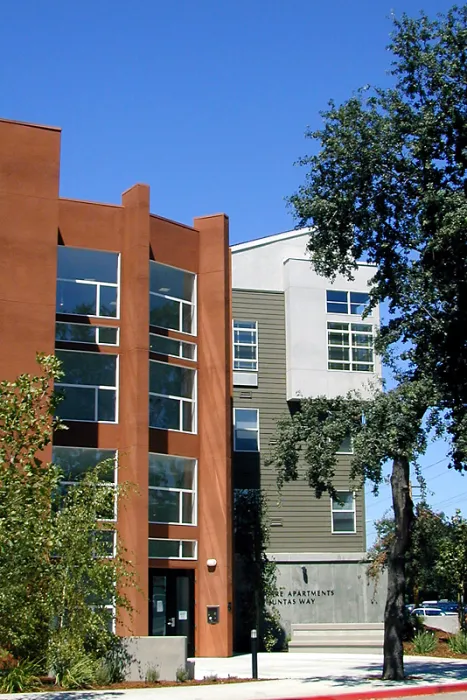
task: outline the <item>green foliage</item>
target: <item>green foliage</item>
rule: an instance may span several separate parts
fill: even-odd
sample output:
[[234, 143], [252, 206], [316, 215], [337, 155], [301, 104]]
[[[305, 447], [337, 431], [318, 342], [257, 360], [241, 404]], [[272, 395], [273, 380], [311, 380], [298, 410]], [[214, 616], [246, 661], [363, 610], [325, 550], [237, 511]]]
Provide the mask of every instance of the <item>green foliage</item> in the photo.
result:
[[414, 637], [413, 640], [414, 651], [418, 654], [428, 654], [433, 652], [437, 648], [438, 642], [437, 638], [431, 632], [425, 631], [417, 632]]
[[102, 482], [109, 465], [105, 463], [89, 470], [74, 486], [65, 488], [61, 485], [62, 473], [56, 466], [43, 462], [38, 455], [51, 443], [53, 431], [62, 427], [53, 418], [57, 400], [52, 391], [52, 383], [62, 375], [56, 358], [39, 356], [40, 376], [21, 375], [13, 382], [0, 381], [0, 581], [0, 639], [17, 659], [45, 659], [45, 672], [54, 667], [64, 687], [78, 687], [79, 683], [89, 685], [98, 659], [106, 658], [118, 645], [112, 629], [112, 605], [132, 613], [126, 593], [127, 588], [136, 584], [134, 572], [118, 539], [115, 550], [108, 544], [117, 536], [114, 518], [114, 501], [125, 497], [127, 485], [115, 487]]
[[445, 540], [443, 547], [435, 566], [436, 570], [447, 577], [455, 592], [459, 604], [459, 621], [461, 630], [465, 631], [466, 624], [463, 610], [465, 598], [464, 599], [467, 582], [467, 520], [461, 516], [460, 510], [457, 510], [455, 514], [447, 523], [447, 527], [448, 535]]
[[20, 660], [16, 663], [11, 665], [6, 669], [0, 671], [0, 692], [5, 693], [32, 692], [39, 689], [41, 684], [39, 679], [40, 667], [38, 663], [28, 660]]
[[145, 678], [146, 682], [151, 683], [156, 683], [159, 681], [160, 677], [160, 672], [157, 666], [149, 666], [146, 671]]
[[242, 621], [242, 628], [248, 632], [253, 628], [260, 629], [264, 647], [269, 650], [275, 647], [282, 633], [278, 613], [271, 607], [277, 595], [277, 565], [267, 559], [266, 552], [269, 541], [269, 522], [266, 496], [260, 489], [251, 490], [234, 490], [234, 548], [236, 559], [236, 568], [239, 575], [236, 585], [236, 604], [239, 617]]
[[448, 640], [448, 645], [451, 651], [456, 654], [467, 655], [467, 634], [464, 632], [459, 632], [458, 634], [451, 636]]
[[177, 669], [176, 674], [176, 678], [177, 682], [182, 683], [186, 682], [189, 678], [189, 673], [187, 669], [181, 666]]
[[340, 106], [332, 102], [322, 114], [324, 126], [305, 135], [315, 142], [313, 154], [298, 161], [305, 170], [305, 182], [289, 200], [300, 225], [313, 227], [308, 246], [315, 271], [333, 280], [338, 273], [351, 277], [360, 259], [376, 265], [370, 289], [371, 305], [387, 300], [390, 316], [382, 326], [378, 345], [388, 361], [395, 351], [393, 366], [398, 376], [411, 379], [429, 378], [435, 390], [430, 404], [441, 408], [451, 440], [451, 466], [463, 470], [467, 455], [467, 281], [467, 138], [467, 115], [464, 92], [467, 81], [467, 5], [463, 4], [432, 20], [423, 13], [417, 18], [395, 19], [391, 45], [394, 87], [383, 89], [365, 87]]

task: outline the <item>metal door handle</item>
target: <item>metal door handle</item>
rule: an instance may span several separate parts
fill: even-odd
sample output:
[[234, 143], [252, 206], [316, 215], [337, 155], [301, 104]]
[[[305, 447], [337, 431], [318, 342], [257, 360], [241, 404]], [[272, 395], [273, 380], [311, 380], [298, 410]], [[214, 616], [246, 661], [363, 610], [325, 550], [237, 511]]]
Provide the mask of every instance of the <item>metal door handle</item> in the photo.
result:
[[167, 625], [171, 627], [175, 627], [175, 617], [171, 617], [167, 622]]

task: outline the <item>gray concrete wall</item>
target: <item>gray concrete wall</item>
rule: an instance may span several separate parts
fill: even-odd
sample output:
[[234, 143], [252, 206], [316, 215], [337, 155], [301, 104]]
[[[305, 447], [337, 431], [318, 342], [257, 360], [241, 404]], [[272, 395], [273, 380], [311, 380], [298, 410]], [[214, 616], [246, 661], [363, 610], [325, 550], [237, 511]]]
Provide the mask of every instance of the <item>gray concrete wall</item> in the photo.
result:
[[277, 562], [277, 579], [279, 595], [274, 602], [274, 607], [279, 613], [282, 626], [288, 636], [291, 632], [291, 624], [298, 623], [374, 623], [383, 622], [387, 588], [386, 575], [381, 577], [376, 587], [366, 576], [367, 565], [362, 562], [364, 554], [353, 553], [332, 555], [321, 553], [275, 553], [268, 556]]
[[186, 637], [178, 636], [163, 637], [149, 636], [147, 637], [129, 637], [124, 640], [126, 649], [131, 659], [126, 671], [126, 680], [133, 681], [145, 680], [148, 669], [156, 668], [159, 673], [159, 680], [176, 680], [176, 673], [179, 668], [190, 670], [187, 666], [187, 642]]

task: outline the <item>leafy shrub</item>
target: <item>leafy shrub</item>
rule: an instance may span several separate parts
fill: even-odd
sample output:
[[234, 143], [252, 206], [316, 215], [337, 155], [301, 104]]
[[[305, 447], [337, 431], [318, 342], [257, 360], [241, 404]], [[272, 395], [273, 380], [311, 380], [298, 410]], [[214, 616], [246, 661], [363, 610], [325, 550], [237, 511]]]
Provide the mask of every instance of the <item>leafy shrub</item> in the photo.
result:
[[436, 648], [438, 644], [437, 638], [430, 632], [426, 631], [416, 633], [413, 639], [414, 651], [419, 654], [427, 654], [433, 652]]
[[146, 682], [151, 683], [156, 683], [158, 682], [160, 678], [160, 674], [159, 670], [157, 666], [148, 666], [145, 676], [145, 678]]
[[463, 633], [464, 632], [460, 632], [453, 636], [448, 639], [448, 645], [451, 651], [456, 654], [467, 654], [467, 634]]
[[218, 681], [218, 677], [217, 674], [209, 674], [211, 675], [204, 676], [203, 680], [208, 682], [215, 683]]
[[6, 669], [2, 670], [0, 674], [0, 692], [8, 693], [25, 692], [30, 692], [38, 689], [40, 685], [39, 675], [40, 671], [40, 666], [35, 662], [28, 660], [19, 660]]
[[177, 669], [176, 674], [176, 680], [181, 683], [185, 682], [190, 679], [189, 678], [189, 674], [188, 670], [181, 666]]
[[49, 647], [49, 666], [56, 680], [56, 684], [67, 690], [92, 687], [100, 671], [99, 666], [101, 665], [91, 655], [85, 652], [81, 645], [70, 637], [63, 635], [57, 635]]
[[0, 648], [0, 673], [6, 671], [10, 670], [12, 668], [17, 665], [18, 661], [14, 657], [7, 649]]

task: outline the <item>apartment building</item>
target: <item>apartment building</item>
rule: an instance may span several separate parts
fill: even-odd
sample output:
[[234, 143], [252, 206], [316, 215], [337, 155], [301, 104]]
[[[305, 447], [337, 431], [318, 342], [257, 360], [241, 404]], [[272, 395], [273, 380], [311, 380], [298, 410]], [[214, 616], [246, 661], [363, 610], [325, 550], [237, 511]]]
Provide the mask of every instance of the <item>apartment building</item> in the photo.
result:
[[58, 432], [44, 458], [61, 463], [71, 483], [84, 468], [105, 458], [114, 458], [115, 469], [108, 481], [129, 481], [137, 486], [116, 514], [119, 535], [134, 563], [141, 589], [130, 592], [135, 613], [133, 621], [124, 620], [117, 630], [123, 635], [187, 635], [189, 655], [228, 656], [232, 651], [231, 450], [231, 288], [227, 217], [223, 214], [196, 218], [190, 227], [150, 214], [149, 187], [138, 184], [123, 193], [119, 206], [59, 197], [60, 129], [2, 120], [0, 124], [0, 365], [2, 378], [11, 379], [23, 372], [37, 373], [36, 352], [58, 355], [65, 373], [58, 386], [66, 395], [58, 410], [68, 430]]
[[365, 547], [365, 507], [363, 490], [348, 482], [352, 445], [342, 444], [336, 479], [339, 501], [323, 496], [318, 500], [304, 481], [286, 484], [279, 494], [276, 484], [276, 472], [265, 463], [279, 418], [293, 409], [299, 398], [322, 395], [335, 396], [353, 389], [364, 390], [367, 383], [381, 378], [381, 364], [373, 349], [373, 337], [379, 322], [379, 310], [362, 320], [368, 296], [368, 282], [374, 271], [370, 265], [360, 264], [352, 282], [339, 276], [332, 284], [314, 272], [305, 251], [309, 230], [296, 230], [232, 246], [233, 382], [234, 386], [233, 489], [262, 489], [267, 495], [270, 530], [269, 557], [277, 562], [279, 595], [275, 603], [287, 634], [292, 622], [370, 622], [383, 620], [383, 601], [368, 583], [363, 562]]

